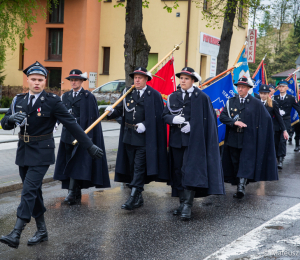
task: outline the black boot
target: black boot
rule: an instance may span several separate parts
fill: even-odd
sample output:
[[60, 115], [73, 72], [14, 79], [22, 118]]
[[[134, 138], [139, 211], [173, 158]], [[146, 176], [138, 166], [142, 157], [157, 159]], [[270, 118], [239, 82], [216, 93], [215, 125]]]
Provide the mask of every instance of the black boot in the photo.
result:
[[129, 210], [133, 210], [135, 206], [135, 203], [137, 199], [138, 198], [140, 193], [137, 189], [138, 188], [132, 187], [131, 194], [129, 198], [121, 207], [123, 209]]
[[191, 209], [193, 205], [194, 195], [195, 197], [195, 191], [191, 190], [184, 189], [184, 199], [183, 208], [181, 212], [181, 219], [183, 220], [187, 220], [191, 218]]
[[179, 197], [180, 206], [176, 209], [173, 211], [173, 215], [180, 215], [182, 211], [184, 203], [184, 192], [185, 191], [182, 190], [178, 191]]
[[28, 240], [28, 246], [35, 245], [45, 241], [48, 241], [48, 235], [44, 218], [44, 215], [41, 216], [35, 219], [37, 228], [37, 231], [33, 237]]
[[64, 201], [64, 202], [70, 204], [68, 205], [73, 205], [81, 202], [81, 191], [80, 187], [78, 183], [79, 182], [72, 178], [70, 178], [69, 191], [67, 196]]
[[247, 183], [247, 179], [245, 178], [240, 178], [240, 181], [238, 185], [237, 186], [237, 193], [234, 194], [233, 197], [238, 198], [243, 198], [245, 195], [245, 188]]
[[295, 139], [295, 147], [294, 151], [299, 151], [300, 150], [299, 143], [299, 139]]
[[134, 204], [134, 208], [138, 208], [142, 206], [144, 203], [143, 196], [142, 198], [142, 194], [140, 191], [139, 194], [136, 198], [136, 200]]
[[22, 232], [25, 226], [26, 226], [26, 222], [19, 218], [18, 217], [14, 228], [12, 232], [6, 236], [2, 236], [0, 239], [0, 242], [6, 244], [10, 247], [14, 248], [18, 248], [19, 244], [19, 240]]
[[278, 160], [278, 169], [282, 169], [283, 167], [283, 157], [279, 157]]

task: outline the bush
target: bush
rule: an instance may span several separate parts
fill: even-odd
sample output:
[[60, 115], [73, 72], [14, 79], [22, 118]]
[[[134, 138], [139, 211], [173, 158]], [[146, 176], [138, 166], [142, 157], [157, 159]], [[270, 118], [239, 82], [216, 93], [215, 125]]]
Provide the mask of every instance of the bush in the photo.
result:
[[[98, 106], [101, 105], [110, 105], [110, 102], [101, 101], [97, 101]], [[99, 111], [100, 115], [102, 115], [104, 113], [105, 109], [106, 108], [101, 108]], [[106, 120], [107, 118], [108, 117], [103, 118]]]
[[0, 101], [2, 109], [3, 108], [9, 108], [13, 99], [14, 98], [10, 97], [4, 96]]

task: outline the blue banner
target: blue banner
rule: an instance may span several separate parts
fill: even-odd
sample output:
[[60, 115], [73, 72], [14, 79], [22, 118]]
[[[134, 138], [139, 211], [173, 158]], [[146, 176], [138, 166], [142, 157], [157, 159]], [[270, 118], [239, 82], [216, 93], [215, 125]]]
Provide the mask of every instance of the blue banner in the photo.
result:
[[[295, 97], [297, 103], [297, 94], [296, 83], [294, 77], [292, 77], [288, 82], [289, 85], [288, 86], [287, 94], [291, 95]], [[297, 111], [293, 108], [292, 107], [291, 114], [291, 124], [293, 124], [300, 119], [299, 118]], [[274, 95], [278, 95], [280, 94], [279, 90], [277, 90], [274, 94]]]
[[261, 86], [262, 82], [262, 66], [261, 66], [258, 72], [254, 78], [256, 80], [255, 84], [253, 88], [253, 92], [256, 93], [260, 92], [259, 91], [259, 87]]
[[227, 100], [235, 95], [234, 88], [232, 80], [232, 76], [230, 72], [228, 75], [216, 82], [210, 85], [210, 86], [203, 90], [203, 92], [207, 94], [210, 98], [217, 115], [218, 132], [219, 138], [219, 143], [223, 142], [225, 138], [226, 126], [220, 122], [219, 117], [224, 108], [226, 104]]
[[[247, 56], [245, 52], [245, 47], [241, 54], [237, 63], [242, 62], [243, 64], [237, 68], [236, 67], [233, 71], [234, 77], [233, 75], [234, 83], [237, 83], [239, 78], [243, 77], [244, 76], [248, 78], [250, 78], [249, 68], [248, 65]], [[236, 91], [236, 88], [235, 89]], [[236, 92], [237, 94], [237, 91]]]

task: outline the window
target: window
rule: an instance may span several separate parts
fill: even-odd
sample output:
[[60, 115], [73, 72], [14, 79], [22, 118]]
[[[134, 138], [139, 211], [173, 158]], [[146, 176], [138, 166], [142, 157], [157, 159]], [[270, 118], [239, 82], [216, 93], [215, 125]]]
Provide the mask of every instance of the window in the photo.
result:
[[48, 80], [48, 87], [51, 88], [56, 88], [60, 89], [61, 87], [61, 68], [47, 68], [47, 69], [49, 72], [47, 80]]
[[24, 66], [24, 43], [20, 43], [19, 50], [19, 70], [23, 70]]
[[110, 82], [104, 85], [99, 89], [99, 93], [104, 92], [112, 92], [117, 91], [117, 88], [119, 83], [117, 82]]
[[49, 40], [48, 59], [51, 60], [62, 60], [62, 52], [63, 34], [63, 29], [49, 29]]
[[240, 1], [240, 3], [238, 15], [238, 26], [244, 28], [243, 19], [243, 1]]
[[148, 64], [147, 69], [148, 71], [154, 67], [158, 62], [158, 53], [149, 53], [148, 58]]
[[122, 92], [126, 86], [126, 83], [124, 82], [120, 82], [117, 89], [117, 92]]
[[52, 11], [53, 12], [49, 13], [49, 23], [63, 23], [64, 21], [64, 0], [57, 0], [58, 4], [55, 5], [54, 1], [52, 0], [51, 1]]
[[105, 75], [109, 75], [109, 71], [110, 55], [110, 47], [103, 47], [103, 73], [101, 74]]

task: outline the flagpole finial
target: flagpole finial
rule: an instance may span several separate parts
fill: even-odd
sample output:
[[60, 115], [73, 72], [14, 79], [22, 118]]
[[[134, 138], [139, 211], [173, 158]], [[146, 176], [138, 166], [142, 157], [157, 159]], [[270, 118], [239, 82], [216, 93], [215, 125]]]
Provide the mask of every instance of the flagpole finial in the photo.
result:
[[266, 53], [263, 59], [264, 61], [267, 55], [267, 53]]
[[237, 63], [233, 66], [236, 68], [240, 67], [243, 63], [244, 62], [240, 62], [238, 63]]
[[248, 43], [247, 39], [244, 44], [245, 45], [249, 44]]

